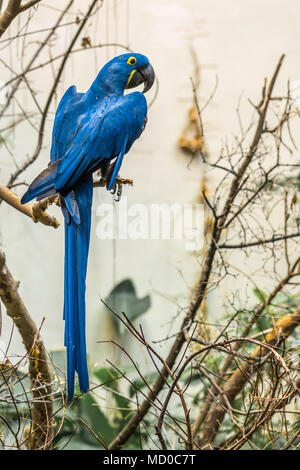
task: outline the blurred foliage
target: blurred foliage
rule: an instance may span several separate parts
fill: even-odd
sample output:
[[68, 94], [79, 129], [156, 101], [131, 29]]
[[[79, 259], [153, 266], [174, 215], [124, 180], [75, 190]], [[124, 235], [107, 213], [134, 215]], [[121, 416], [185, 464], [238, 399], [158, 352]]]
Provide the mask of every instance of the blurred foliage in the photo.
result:
[[[125, 279], [114, 287], [114, 288], [105, 300], [106, 304], [113, 310], [119, 314], [126, 312], [127, 317], [131, 322], [135, 321], [138, 317], [142, 315], [148, 311], [151, 305], [151, 300], [149, 295], [142, 298], [137, 298], [136, 290], [132, 280], [130, 279]], [[118, 319], [114, 314], [113, 319], [117, 331], [121, 336], [126, 331], [126, 327]]]
[[[66, 394], [60, 390], [64, 385], [64, 372], [66, 364], [66, 355], [64, 351], [53, 351], [51, 355], [55, 372], [60, 386], [54, 396], [55, 410], [56, 436], [53, 443], [55, 449], [104, 449], [114, 438], [130, 418], [136, 409], [135, 391], [131, 390], [128, 397], [121, 391], [120, 382], [121, 374], [111, 367], [101, 367], [90, 371], [90, 377], [92, 391], [84, 395], [80, 395], [79, 386], [75, 387], [75, 397], [72, 402], [65, 407]], [[18, 434], [21, 442], [24, 435], [19, 427], [20, 419], [24, 424], [30, 418], [30, 409], [28, 405], [30, 401], [30, 385], [27, 375], [14, 369], [9, 378], [10, 391], [0, 394], [0, 415], [2, 419], [0, 426], [0, 437], [7, 447], [14, 441], [7, 425], [3, 423], [3, 419]], [[136, 449], [140, 447], [140, 434], [136, 433], [128, 442], [126, 448]], [[14, 397], [15, 403], [2, 402], [4, 396]], [[132, 381], [136, 382], [138, 387], [143, 388], [146, 384], [141, 384], [137, 378]], [[147, 435], [143, 434], [143, 441], [147, 440]]]
[[[137, 405], [156, 379], [157, 371], [151, 371], [142, 379], [134, 365], [126, 366], [126, 372], [123, 365], [100, 367], [89, 364], [91, 391], [82, 396], [77, 385], [75, 391], [75, 397], [71, 403], [66, 405], [65, 386], [66, 356], [65, 351], [52, 351], [50, 356], [57, 383], [54, 399], [55, 407], [55, 430], [54, 449], [104, 450], [124, 427], [136, 410]], [[20, 442], [30, 418], [30, 385], [28, 375], [18, 370], [10, 371], [8, 364], [5, 373], [9, 387], [0, 388], [0, 437], [6, 446], [15, 441], [5, 421], [15, 433], [19, 433]], [[275, 414], [267, 428], [258, 428], [247, 443], [241, 449], [256, 449], [275, 450], [288, 448], [295, 449], [300, 443], [299, 431], [300, 421], [289, 415], [284, 425], [281, 415]], [[135, 319], [146, 311], [151, 302], [149, 298], [138, 299], [131, 281], [124, 281], [110, 295], [107, 301], [111, 302], [114, 294], [114, 308], [119, 312], [123, 310], [131, 311], [128, 305], [134, 305], [130, 319]], [[179, 382], [180, 387], [184, 388], [188, 387], [188, 393], [185, 398], [189, 407], [196, 411], [202, 406], [208, 389], [211, 385], [206, 376], [191, 368], [187, 368], [182, 375]], [[253, 331], [254, 335], [272, 327], [274, 318], [278, 318], [283, 312], [293, 311], [298, 304], [300, 294], [291, 295], [281, 292], [263, 312]], [[123, 449], [153, 448], [157, 418], [157, 413], [148, 413], [142, 424], [126, 443]], [[215, 446], [222, 445], [235, 434], [237, 428], [227, 414], [215, 440]], [[174, 419], [184, 420], [182, 408], [179, 400], [172, 398], [169, 406], [173, 417], [168, 426], [166, 439], [170, 442], [174, 439]], [[222, 351], [214, 350], [206, 358], [203, 365], [214, 374], [218, 374], [224, 358]], [[243, 393], [236, 398], [232, 405], [234, 409], [244, 411], [245, 403], [253, 398], [253, 383], [249, 382], [244, 388]], [[253, 312], [239, 312], [236, 324], [233, 328], [234, 334], [240, 334], [245, 324]], [[253, 289], [255, 309], [267, 298], [267, 294], [261, 290]], [[296, 332], [288, 339], [290, 352], [299, 347], [299, 339]], [[242, 348], [244, 354], [251, 352], [253, 346], [249, 345]], [[15, 403], [8, 403], [2, 400], [6, 398], [14, 397]], [[264, 374], [269, 375], [271, 365], [266, 364]], [[285, 434], [282, 427], [288, 424], [289, 431]], [[197, 416], [191, 416], [192, 421]]]
[[[80, 450], [85, 449], [104, 449], [120, 431], [136, 410], [136, 390], [144, 388], [145, 384], [135, 372], [136, 376], [132, 378], [132, 384], [128, 391], [128, 398], [121, 389], [120, 382], [122, 374], [112, 367], [105, 367], [95, 368], [90, 363], [89, 372], [92, 391], [84, 395], [80, 396], [79, 386], [75, 386], [75, 399], [65, 407], [66, 395], [64, 390], [65, 386], [65, 378], [67, 367], [65, 350], [49, 352], [50, 360], [57, 383], [57, 391], [54, 396], [55, 409], [56, 435], [53, 444], [56, 449]], [[7, 374], [10, 390], [8, 394], [6, 386], [2, 395], [0, 390], [0, 416], [16, 431], [21, 433], [20, 440], [22, 440], [22, 431], [19, 427], [20, 415], [23, 421], [29, 421], [30, 413], [29, 403], [31, 398], [30, 383], [27, 375], [18, 370], [8, 368]], [[124, 311], [128, 312], [128, 318], [133, 322], [150, 308], [151, 303], [149, 294], [141, 299], [137, 297], [134, 285], [130, 278], [118, 283], [106, 299], [107, 305], [120, 314]], [[140, 447], [140, 437], [147, 441], [147, 435], [139, 430], [127, 443], [126, 448], [135, 449]], [[2, 427], [0, 422], [0, 437], [7, 445], [14, 442], [6, 424]], [[126, 328], [113, 314], [115, 326], [121, 340]], [[9, 403], [1, 402], [1, 396], [8, 396], [8, 401], [12, 397], [16, 398], [16, 403]], [[154, 380], [156, 374], [152, 373], [150, 377], [150, 381]], [[19, 396], [21, 403], [17, 403]], [[127, 372], [131, 369], [126, 366]]]

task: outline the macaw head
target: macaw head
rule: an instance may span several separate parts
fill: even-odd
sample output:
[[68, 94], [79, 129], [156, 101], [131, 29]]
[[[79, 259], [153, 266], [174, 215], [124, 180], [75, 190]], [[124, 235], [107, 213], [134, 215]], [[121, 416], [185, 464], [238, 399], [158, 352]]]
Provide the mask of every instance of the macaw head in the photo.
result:
[[155, 73], [147, 57], [141, 54], [135, 53], [128, 53], [117, 56], [107, 63], [101, 70], [96, 80], [93, 85], [96, 91], [95, 86], [97, 82], [97, 88], [106, 93], [107, 94], [113, 93], [114, 94], [123, 94], [125, 89], [136, 87], [141, 84], [144, 84], [143, 93], [146, 93], [153, 85], [155, 78]]

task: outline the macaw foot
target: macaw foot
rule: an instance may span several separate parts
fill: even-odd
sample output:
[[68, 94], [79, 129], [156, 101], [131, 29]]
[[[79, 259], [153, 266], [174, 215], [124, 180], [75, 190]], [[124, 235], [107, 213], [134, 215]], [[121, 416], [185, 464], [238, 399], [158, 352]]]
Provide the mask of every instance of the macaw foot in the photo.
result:
[[[93, 183], [94, 187], [106, 187], [108, 189], [110, 182], [116, 163], [110, 164], [106, 160], [100, 169], [101, 175], [100, 180]], [[123, 185], [128, 185], [133, 186], [133, 180], [125, 178], [122, 178], [118, 176], [115, 180], [113, 187], [111, 190], [111, 194], [117, 194], [115, 201], [119, 202], [121, 198]]]
[[114, 200], [117, 202], [119, 202], [121, 198], [123, 185], [128, 185], [132, 186], [133, 184], [133, 180], [119, 177], [117, 177], [115, 181], [114, 185], [111, 191], [111, 194], [116, 194], [117, 198]]
[[[117, 194], [117, 198], [116, 200], [117, 202], [121, 199], [122, 189], [123, 185], [128, 185], [133, 186], [133, 181], [134, 180], [125, 178], [117, 177], [115, 181], [114, 185], [111, 191], [112, 194]], [[108, 189], [109, 182], [109, 178], [103, 177], [101, 177], [99, 181], [94, 181], [93, 186], [96, 187], [105, 187], [105, 185]]]

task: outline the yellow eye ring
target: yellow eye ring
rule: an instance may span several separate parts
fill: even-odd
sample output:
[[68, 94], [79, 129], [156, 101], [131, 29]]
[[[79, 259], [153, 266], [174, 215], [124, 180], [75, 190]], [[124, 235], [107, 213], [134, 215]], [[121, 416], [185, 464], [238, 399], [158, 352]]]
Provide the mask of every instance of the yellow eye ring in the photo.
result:
[[136, 63], [136, 58], [132, 56], [127, 60], [127, 62], [128, 64], [134, 66]]

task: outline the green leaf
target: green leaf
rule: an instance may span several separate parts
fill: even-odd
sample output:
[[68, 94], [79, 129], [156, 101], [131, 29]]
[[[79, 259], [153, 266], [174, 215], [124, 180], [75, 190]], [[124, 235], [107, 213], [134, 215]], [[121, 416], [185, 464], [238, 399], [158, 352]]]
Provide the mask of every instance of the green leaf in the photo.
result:
[[133, 397], [138, 389], [142, 389], [146, 387], [146, 383], [144, 382], [146, 381], [149, 385], [153, 383], [157, 377], [157, 372], [151, 372], [145, 379], [145, 381], [144, 381], [141, 379], [140, 378], [133, 380], [134, 385], [130, 385], [129, 392], [130, 397]]
[[51, 359], [52, 365], [55, 375], [65, 380], [66, 376], [67, 364], [67, 359], [66, 350], [52, 350], [54, 351], [50, 351], [49, 355]]
[[[142, 298], [137, 297], [135, 288], [133, 283], [130, 279], [126, 279], [118, 284], [111, 292], [105, 300], [108, 305], [119, 314], [123, 312], [126, 314], [130, 321], [133, 321], [137, 318], [143, 314], [150, 308], [151, 304], [150, 296], [148, 295]], [[123, 334], [126, 330], [125, 326], [119, 321], [118, 321], [114, 315], [114, 320], [118, 329], [120, 334]]]
[[[99, 404], [95, 400], [90, 392], [74, 401], [72, 405], [67, 409], [73, 411], [77, 417], [80, 417], [93, 431], [99, 438], [100, 440], [104, 440], [107, 445], [110, 443], [113, 438], [113, 430], [107, 418], [100, 408]], [[84, 424], [77, 420], [77, 423], [79, 427], [79, 433], [82, 440], [92, 445], [97, 445], [101, 447], [100, 443], [93, 435]]]
[[[93, 445], [84, 441], [78, 436], [74, 436], [74, 437], [70, 439], [66, 446], [63, 441], [58, 447], [59, 448], [63, 448], [63, 450], [99, 450], [99, 446], [95, 445]], [[68, 439], [66, 439], [67, 443]]]
[[254, 295], [258, 298], [259, 301], [263, 303], [266, 300], [268, 296], [265, 292], [260, 289], [254, 288], [253, 291]]
[[115, 414], [117, 419], [116, 418], [115, 423], [122, 424], [122, 422], [124, 426], [124, 420], [129, 419], [133, 411], [131, 407], [130, 401], [125, 397], [120, 395], [119, 379], [120, 375], [115, 369], [111, 368], [103, 368], [105, 367], [97, 369], [94, 373], [94, 376], [97, 377], [101, 384], [106, 384], [108, 388], [109, 388], [117, 393], [111, 393], [116, 403], [117, 409]]

